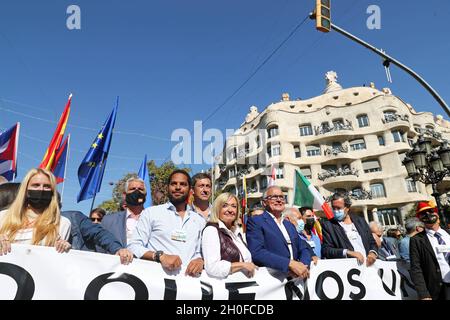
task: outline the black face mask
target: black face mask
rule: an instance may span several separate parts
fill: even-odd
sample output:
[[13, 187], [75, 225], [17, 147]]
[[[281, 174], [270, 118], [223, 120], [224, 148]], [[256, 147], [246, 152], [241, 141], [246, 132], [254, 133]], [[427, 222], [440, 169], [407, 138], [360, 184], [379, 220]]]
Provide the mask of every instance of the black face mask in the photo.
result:
[[426, 224], [434, 224], [436, 223], [438, 218], [435, 214], [426, 212], [426, 214], [422, 215], [420, 220]]
[[305, 229], [310, 230], [312, 230], [313, 226], [314, 228], [315, 218], [307, 218], [306, 221], [305, 225]]
[[131, 193], [127, 193], [126, 196], [125, 200], [128, 206], [139, 206], [144, 205], [146, 199], [146, 195], [142, 193], [138, 190], [136, 190]]
[[52, 199], [53, 195], [53, 191], [39, 190], [27, 190], [27, 203], [32, 207], [39, 210], [44, 209], [48, 207]]

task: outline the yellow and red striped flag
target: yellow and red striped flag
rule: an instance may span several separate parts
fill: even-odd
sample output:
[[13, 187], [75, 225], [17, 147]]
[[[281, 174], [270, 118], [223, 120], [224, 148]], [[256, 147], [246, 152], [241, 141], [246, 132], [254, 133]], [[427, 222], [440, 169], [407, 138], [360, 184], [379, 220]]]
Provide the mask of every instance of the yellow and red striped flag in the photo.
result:
[[56, 152], [60, 148], [63, 138], [68, 120], [70, 112], [70, 107], [72, 96], [72, 94], [70, 94], [65, 108], [61, 116], [56, 129], [42, 161], [39, 167], [41, 168], [50, 170], [52, 167], [55, 160]]

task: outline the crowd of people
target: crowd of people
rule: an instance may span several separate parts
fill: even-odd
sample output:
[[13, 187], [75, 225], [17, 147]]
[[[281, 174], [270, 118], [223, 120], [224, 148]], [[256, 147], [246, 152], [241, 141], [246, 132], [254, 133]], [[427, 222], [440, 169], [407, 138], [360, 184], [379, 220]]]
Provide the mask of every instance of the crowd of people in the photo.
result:
[[[368, 223], [360, 216], [351, 211], [352, 202], [346, 194], [336, 193], [331, 197], [330, 204], [334, 214], [333, 219], [319, 219], [312, 208], [287, 207], [284, 193], [278, 186], [270, 186], [264, 192], [261, 206], [242, 217], [239, 199], [235, 194], [222, 193], [210, 203], [212, 188], [211, 179], [206, 173], [199, 173], [191, 177], [185, 170], [173, 170], [167, 181], [168, 202], [144, 208], [147, 192], [144, 181], [138, 178], [131, 178], [125, 183], [123, 211], [107, 214], [103, 209], [97, 208], [90, 212], [89, 217], [78, 211], [64, 211], [56, 186], [56, 180], [50, 171], [42, 169], [31, 169], [21, 183], [0, 183], [0, 255], [11, 254], [11, 243], [49, 246], [62, 253], [71, 249], [91, 251], [118, 255], [122, 264], [130, 264], [135, 258], [158, 262], [169, 274], [176, 274], [183, 270], [187, 276], [198, 277], [204, 269], [209, 276], [221, 279], [239, 271], [249, 277], [253, 276], [258, 267], [266, 267], [283, 272], [293, 277], [308, 278], [311, 264], [316, 264], [319, 259], [332, 259], [355, 258], [359, 264], [373, 265], [378, 259], [386, 261], [405, 261], [408, 265], [419, 299], [449, 299], [450, 277], [450, 235], [441, 228], [436, 207], [426, 201], [417, 204], [416, 217], [405, 220], [406, 235], [399, 229], [384, 230], [382, 225], [375, 221]], [[188, 201], [192, 194], [193, 202]]]

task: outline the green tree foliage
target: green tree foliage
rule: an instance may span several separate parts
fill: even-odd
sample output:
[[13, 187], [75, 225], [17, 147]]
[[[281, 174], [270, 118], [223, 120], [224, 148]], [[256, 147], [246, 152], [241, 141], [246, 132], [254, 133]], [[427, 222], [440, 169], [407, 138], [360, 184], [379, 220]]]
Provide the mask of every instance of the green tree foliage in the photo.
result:
[[[172, 161], [164, 162], [159, 168], [153, 160], [150, 160], [147, 164], [151, 185], [151, 192], [153, 203], [153, 205], [164, 203], [168, 200], [167, 191], [167, 180], [171, 173], [173, 171], [177, 169], [183, 169], [188, 172], [192, 171], [188, 168], [179, 168]], [[119, 181], [115, 183], [112, 194], [112, 199], [106, 200], [99, 206], [109, 212], [114, 212], [119, 211], [121, 201], [123, 201], [123, 193], [125, 188], [125, 184], [128, 179], [132, 177], [137, 177], [137, 173], [127, 173]]]

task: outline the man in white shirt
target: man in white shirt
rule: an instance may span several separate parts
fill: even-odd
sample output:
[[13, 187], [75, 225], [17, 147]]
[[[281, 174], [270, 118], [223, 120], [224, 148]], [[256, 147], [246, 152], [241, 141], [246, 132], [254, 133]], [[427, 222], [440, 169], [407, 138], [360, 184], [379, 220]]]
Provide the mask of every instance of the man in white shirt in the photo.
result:
[[123, 195], [126, 205], [125, 211], [105, 215], [101, 222], [102, 226], [113, 234], [121, 243], [122, 247], [126, 247], [132, 235], [132, 233], [143, 211], [147, 193], [145, 186], [145, 182], [139, 178], [129, 178], [125, 185], [125, 190]]
[[410, 239], [410, 253], [411, 267], [410, 274], [420, 300], [450, 300], [450, 268], [449, 264], [450, 258], [450, 235], [440, 227], [440, 220], [436, 208], [428, 202], [419, 202], [416, 212], [418, 218], [425, 224], [425, 230], [417, 234]]
[[128, 248], [133, 254], [139, 258], [157, 262], [161, 264], [163, 268], [169, 271], [177, 271], [184, 267], [186, 268], [185, 274], [192, 276], [196, 276], [200, 275], [203, 269], [203, 260], [201, 257], [201, 234], [205, 224], [204, 218], [199, 214], [191, 210], [186, 201], [189, 195], [189, 191], [191, 186], [190, 176], [183, 170], [175, 170], [170, 175], [168, 181], [168, 192], [169, 202], [158, 206], [154, 206], [146, 209], [143, 213], [137, 224], [130, 242]]

